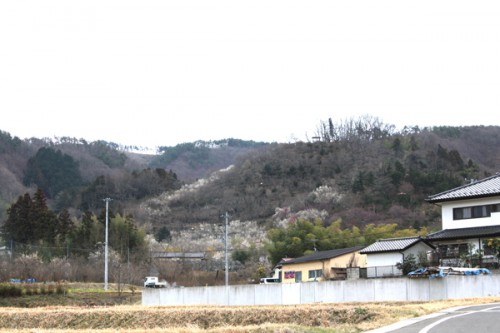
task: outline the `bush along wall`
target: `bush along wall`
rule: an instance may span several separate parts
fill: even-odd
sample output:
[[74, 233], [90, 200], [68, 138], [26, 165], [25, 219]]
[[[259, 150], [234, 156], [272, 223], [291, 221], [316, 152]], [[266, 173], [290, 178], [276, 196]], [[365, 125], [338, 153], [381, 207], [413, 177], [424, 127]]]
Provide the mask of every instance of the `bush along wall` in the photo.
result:
[[31, 284], [20, 284], [8, 283], [0, 284], [0, 297], [18, 297], [23, 296], [46, 295], [60, 295], [65, 293], [65, 287], [61, 284], [45, 284], [41, 283]]

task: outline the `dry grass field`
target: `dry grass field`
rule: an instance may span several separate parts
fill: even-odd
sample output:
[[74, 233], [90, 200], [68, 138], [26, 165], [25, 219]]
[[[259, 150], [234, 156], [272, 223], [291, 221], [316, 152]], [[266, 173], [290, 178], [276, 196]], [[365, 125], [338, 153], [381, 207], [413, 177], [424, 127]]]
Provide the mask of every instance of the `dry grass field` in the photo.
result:
[[76, 333], [88, 332], [109, 333], [151, 333], [162, 332], [185, 333], [190, 332], [239, 333], [243, 332], [258, 333], [274, 332], [279, 333], [305, 332], [310, 333], [346, 333], [363, 332], [390, 324], [402, 320], [428, 314], [452, 307], [493, 302], [500, 302], [500, 297], [428, 302], [406, 302], [319, 304], [284, 306], [257, 306], [235, 307], [216, 306], [164, 307], [147, 307], [140, 305], [96, 306], [52, 306], [32, 308], [0, 307], [0, 332], [35, 333], [59, 333], [63, 332]]

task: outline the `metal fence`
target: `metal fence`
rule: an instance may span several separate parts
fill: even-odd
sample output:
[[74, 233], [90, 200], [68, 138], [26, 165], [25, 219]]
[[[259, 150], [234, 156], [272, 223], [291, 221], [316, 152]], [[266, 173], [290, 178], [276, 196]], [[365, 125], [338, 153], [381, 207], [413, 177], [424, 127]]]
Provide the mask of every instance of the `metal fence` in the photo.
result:
[[360, 277], [365, 278], [374, 278], [395, 277], [399, 277], [403, 275], [403, 272], [395, 266], [378, 266], [374, 267], [370, 267], [362, 268], [360, 270]]

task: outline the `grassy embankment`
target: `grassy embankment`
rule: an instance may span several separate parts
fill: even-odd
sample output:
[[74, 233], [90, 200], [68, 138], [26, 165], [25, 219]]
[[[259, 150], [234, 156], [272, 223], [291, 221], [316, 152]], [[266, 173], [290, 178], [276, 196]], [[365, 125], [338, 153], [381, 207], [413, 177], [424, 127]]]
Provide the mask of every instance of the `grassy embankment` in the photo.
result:
[[141, 288], [136, 286], [120, 286], [120, 290], [114, 285], [110, 284], [109, 291], [105, 292], [102, 284], [96, 283], [76, 283], [54, 284], [44, 284], [40, 283], [32, 284], [16, 284], [0, 283], [0, 310], [4, 307], [37, 308], [53, 306], [72, 306], [83, 307], [141, 304]]
[[432, 302], [400, 302], [321, 304], [278, 306], [247, 306], [235, 307], [213, 306], [153, 307], [140, 306], [140, 292], [129, 292], [119, 294], [115, 291], [103, 292], [101, 288], [87, 289], [73, 286], [67, 288], [64, 294], [37, 295], [1, 298], [0, 317], [0, 332], [35, 333], [57, 333], [66, 332], [77, 333], [88, 332], [111, 333], [121, 332], [125, 333], [188, 332], [237, 333], [245, 332], [260, 333], [274, 332], [285, 333], [299, 332], [318, 333], [350, 333], [361, 332], [380, 327], [405, 319], [417, 317], [452, 307], [465, 305], [495, 302], [500, 302], [500, 297]]

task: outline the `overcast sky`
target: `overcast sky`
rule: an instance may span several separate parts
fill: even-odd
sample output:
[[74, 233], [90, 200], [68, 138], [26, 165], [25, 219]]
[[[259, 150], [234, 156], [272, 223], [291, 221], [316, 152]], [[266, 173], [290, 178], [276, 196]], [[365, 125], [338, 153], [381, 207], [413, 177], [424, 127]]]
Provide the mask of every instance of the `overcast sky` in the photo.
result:
[[320, 122], [331, 118], [334, 122], [368, 114], [401, 128], [405, 125], [500, 125], [500, 1], [392, 1], [380, 0], [360, 1], [186, 0], [132, 1], [83, 0], [17, 0], [0, 2], [0, 129], [20, 138], [65, 136], [149, 147], [168, 146], [199, 140], [215, 140], [229, 137], [259, 141], [291, 142], [313, 136]]

